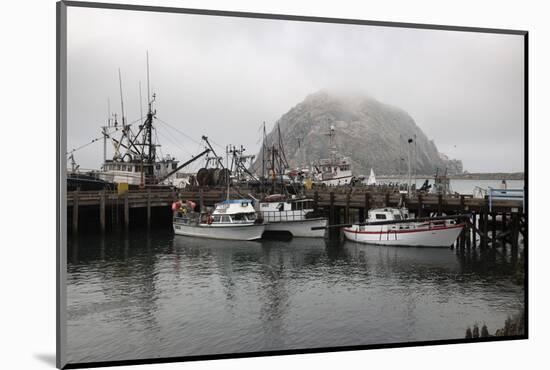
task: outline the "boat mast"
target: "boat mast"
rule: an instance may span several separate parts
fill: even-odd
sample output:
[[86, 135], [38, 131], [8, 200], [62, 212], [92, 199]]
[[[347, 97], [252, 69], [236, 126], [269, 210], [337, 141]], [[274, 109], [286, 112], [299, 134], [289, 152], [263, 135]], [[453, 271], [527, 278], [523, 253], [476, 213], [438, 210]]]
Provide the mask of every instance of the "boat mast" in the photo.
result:
[[126, 154], [122, 156], [122, 161], [124, 158], [128, 154], [131, 158], [131, 150], [132, 140], [130, 136], [130, 131], [129, 127], [126, 123], [126, 118], [124, 110], [123, 95], [122, 81], [121, 76], [121, 71], [119, 67], [118, 71], [119, 77], [119, 82], [120, 96], [121, 104], [122, 126], [122, 132], [121, 145], [123, 139], [126, 138]]
[[[155, 94], [150, 95], [150, 89], [149, 60], [148, 50], [146, 54], [147, 64], [147, 85], [148, 105], [148, 109], [147, 116], [146, 120], [144, 124], [145, 128], [145, 135], [144, 145], [147, 145], [148, 151], [146, 159], [146, 163], [152, 166], [156, 160], [156, 153], [155, 146], [152, 141], [153, 117], [155, 113], [152, 108], [152, 104], [155, 100]], [[151, 166], [151, 175], [155, 171]]]
[[143, 113], [142, 96], [142, 92], [141, 81], [139, 81], [139, 92], [140, 110], [140, 123], [143, 124]]
[[272, 187], [272, 194], [275, 194], [275, 184], [276, 180], [275, 165], [275, 147], [274, 143], [272, 143], [271, 154], [271, 167]]
[[417, 142], [417, 138], [415, 133], [414, 138], [414, 150], [415, 152], [413, 165], [414, 167], [414, 178], [415, 190], [417, 186], [417, 167], [418, 159]]
[[[230, 175], [230, 171], [225, 171], [226, 175], [227, 189], [226, 199], [229, 200], [230, 178], [229, 173]], [[226, 169], [229, 168], [229, 148], [230, 147], [226, 146]]]
[[102, 126], [103, 142], [103, 163], [105, 163], [107, 158], [107, 139], [108, 135], [107, 132], [107, 128], [111, 126], [110, 101], [108, 97], [107, 102], [108, 113], [107, 126]]
[[121, 76], [121, 71], [119, 67], [118, 71], [119, 79], [119, 87], [120, 93], [121, 105], [122, 123], [124, 129], [125, 126], [125, 116], [124, 112], [123, 95], [122, 85]]
[[408, 140], [408, 164], [408, 192], [407, 192], [409, 199], [411, 195], [411, 149], [410, 145], [413, 141], [412, 137], [411, 139], [410, 137]]
[[284, 154], [282, 146], [282, 141], [279, 122], [277, 125], [278, 133], [278, 142], [279, 146], [278, 150], [279, 164], [279, 171], [281, 186], [281, 194], [285, 193], [284, 192], [284, 188], [283, 175], [284, 171], [283, 156]]
[[265, 184], [264, 186], [265, 180], [265, 160], [266, 140], [266, 134], [265, 121], [263, 121], [262, 151], [262, 162], [261, 183], [261, 192], [265, 197]]

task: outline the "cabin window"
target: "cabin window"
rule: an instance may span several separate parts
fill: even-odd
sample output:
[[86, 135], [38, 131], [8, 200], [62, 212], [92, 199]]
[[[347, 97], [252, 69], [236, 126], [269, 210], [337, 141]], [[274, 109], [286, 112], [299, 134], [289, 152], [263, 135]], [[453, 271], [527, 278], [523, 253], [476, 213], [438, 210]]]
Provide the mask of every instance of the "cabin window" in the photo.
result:
[[398, 214], [394, 215], [394, 219], [397, 220], [401, 220], [401, 215], [396, 215]]
[[169, 166], [169, 165], [167, 162], [165, 165], [165, 168], [168, 168]]
[[158, 170], [160, 170], [161, 166], [162, 165], [158, 164], [154, 167]]
[[283, 211], [284, 209], [284, 205], [283, 203], [279, 203], [277, 207], [278, 212], [279, 211]]
[[384, 214], [377, 214], [375, 215], [377, 220], [384, 220], [386, 219], [386, 215]]
[[250, 213], [249, 213], [246, 215], [248, 220], [252, 221], [256, 220], [256, 213], [252, 212]]
[[237, 221], [244, 221], [245, 219], [245, 215], [243, 214], [235, 214], [233, 217], [234, 220]]
[[177, 164], [176, 163], [172, 163], [172, 170], [175, 170], [177, 168]]
[[291, 210], [293, 211], [298, 210], [302, 210], [303, 208], [303, 202], [292, 202], [291, 205]]
[[231, 220], [230, 216], [226, 215], [225, 215], [221, 217], [221, 222], [224, 223], [230, 223], [231, 221]]
[[139, 172], [139, 166], [135, 166], [135, 172]]
[[221, 219], [221, 216], [217, 215], [213, 216], [213, 222], [215, 223], [219, 223]]

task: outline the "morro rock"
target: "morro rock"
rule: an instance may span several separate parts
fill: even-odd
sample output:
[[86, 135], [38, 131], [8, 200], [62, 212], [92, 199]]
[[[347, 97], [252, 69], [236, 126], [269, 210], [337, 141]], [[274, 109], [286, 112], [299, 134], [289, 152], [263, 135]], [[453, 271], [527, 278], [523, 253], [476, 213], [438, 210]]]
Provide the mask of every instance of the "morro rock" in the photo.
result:
[[[329, 156], [329, 138], [327, 134], [333, 125], [335, 132], [334, 142], [338, 151], [343, 155], [351, 158], [354, 175], [367, 175], [372, 167], [377, 174], [393, 175], [405, 174], [407, 170], [407, 152], [411, 154], [413, 172], [422, 175], [433, 175], [437, 171], [446, 171], [450, 174], [462, 173], [462, 161], [449, 158], [438, 151], [435, 143], [426, 136], [409, 114], [401, 109], [380, 102], [370, 97], [356, 94], [352, 95], [336, 94], [322, 90], [306, 97], [304, 101], [298, 104], [281, 117], [267, 137], [267, 143], [278, 142], [277, 124], [279, 125], [286, 156], [291, 166], [307, 166]], [[260, 168], [262, 155], [261, 149], [253, 168]], [[415, 140], [409, 143], [409, 139]]]

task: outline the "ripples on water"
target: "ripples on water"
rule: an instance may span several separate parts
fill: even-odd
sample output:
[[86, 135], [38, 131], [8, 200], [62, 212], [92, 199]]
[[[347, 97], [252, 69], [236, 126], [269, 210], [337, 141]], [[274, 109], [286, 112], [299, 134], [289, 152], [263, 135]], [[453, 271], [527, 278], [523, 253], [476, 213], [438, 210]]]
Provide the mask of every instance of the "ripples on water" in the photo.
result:
[[291, 241], [234, 242], [199, 239], [171, 235], [170, 231], [133, 232], [112, 234], [105, 236], [82, 236], [68, 241], [68, 362], [82, 362], [324, 347], [461, 338], [469, 325], [486, 323], [491, 333], [503, 325], [505, 318], [522, 308], [524, 296], [523, 287], [511, 277], [518, 274], [516, 261], [501, 255], [460, 255], [451, 249], [394, 248], [310, 239], [295, 239]]

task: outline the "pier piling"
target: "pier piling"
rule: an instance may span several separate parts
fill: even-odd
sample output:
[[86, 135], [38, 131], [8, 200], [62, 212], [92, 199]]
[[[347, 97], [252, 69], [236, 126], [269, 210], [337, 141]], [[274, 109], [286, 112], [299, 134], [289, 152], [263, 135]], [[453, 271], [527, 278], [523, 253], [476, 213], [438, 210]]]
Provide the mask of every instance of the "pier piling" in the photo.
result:
[[477, 215], [474, 211], [474, 213], [472, 213], [472, 230], [471, 234], [472, 244], [472, 248], [474, 249], [476, 248], [477, 232]]
[[483, 243], [482, 244], [482, 248], [487, 248], [488, 246], [488, 213], [486, 209], [482, 214], [483, 224], [482, 223], [483, 227], [482, 229], [483, 231], [483, 235], [482, 239]]
[[127, 191], [124, 195], [124, 225], [126, 229], [127, 227], [128, 229], [130, 220], [129, 209], [128, 193]]
[[417, 211], [418, 213], [416, 217], [422, 217], [422, 194], [419, 193], [418, 196], [418, 206]]
[[79, 194], [78, 190], [73, 193], [73, 203], [72, 224], [72, 229], [75, 234], [78, 230], [79, 207]]
[[103, 190], [100, 195], [99, 211], [100, 227], [102, 232], [105, 232], [106, 226], [106, 194], [105, 190]]
[[149, 188], [147, 191], [147, 206], [146, 204], [147, 210], [147, 227], [149, 228], [151, 225], [151, 191]]
[[346, 201], [344, 209], [344, 220], [346, 223], [350, 222], [350, 193], [348, 192], [346, 196]]

